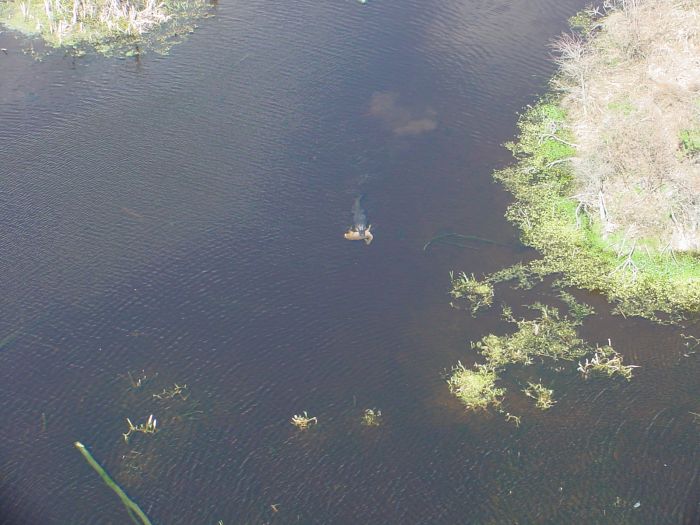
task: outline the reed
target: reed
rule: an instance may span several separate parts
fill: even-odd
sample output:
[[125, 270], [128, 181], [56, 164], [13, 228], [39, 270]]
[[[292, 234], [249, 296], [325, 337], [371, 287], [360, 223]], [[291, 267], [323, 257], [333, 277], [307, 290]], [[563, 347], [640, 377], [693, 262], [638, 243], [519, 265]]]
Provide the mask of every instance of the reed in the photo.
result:
[[157, 420], [153, 416], [153, 414], [151, 414], [146, 422], [139, 425], [135, 425], [131, 422], [129, 418], [125, 418], [129, 428], [128, 432], [123, 434], [124, 440], [128, 443], [130, 435], [133, 433], [138, 432], [146, 434], [154, 434], [158, 431], [157, 426]]
[[153, 394], [153, 398], [161, 400], [173, 399], [178, 396], [181, 400], [186, 401], [190, 395], [186, 384], [182, 385], [175, 383], [173, 387], [168, 388], [164, 388], [162, 392], [158, 394]]
[[93, 469], [97, 472], [105, 483], [117, 494], [124, 505], [131, 519], [134, 523], [138, 524], [137, 517], [141, 520], [142, 525], [153, 525], [147, 516], [134, 501], [132, 501], [116, 482], [115, 482], [104, 469], [93, 457], [82, 443], [76, 441], [74, 444]]

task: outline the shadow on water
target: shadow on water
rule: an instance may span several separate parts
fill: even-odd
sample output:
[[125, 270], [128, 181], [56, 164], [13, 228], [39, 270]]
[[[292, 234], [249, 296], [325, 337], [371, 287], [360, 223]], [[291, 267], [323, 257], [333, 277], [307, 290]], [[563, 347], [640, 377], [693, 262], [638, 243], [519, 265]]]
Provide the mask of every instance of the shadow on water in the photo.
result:
[[[451, 0], [444, 2], [247, 3], [223, 6], [168, 57], [144, 56], [138, 61], [52, 56], [35, 63], [8, 34], [1, 34], [0, 119], [1, 233], [0, 400], [0, 499], [3, 524], [125, 523], [124, 507], [72, 447], [81, 440], [155, 523], [665, 523], [697, 523], [700, 458], [698, 451], [698, 355], [675, 329], [612, 316], [600, 296], [578, 294], [598, 312], [582, 329], [591, 343], [611, 340], [628, 362], [641, 365], [631, 382], [581, 380], [574, 371], [539, 368], [506, 373], [508, 411], [523, 416], [519, 428], [494, 413], [465, 413], [446, 388], [445, 372], [459, 360], [468, 365], [478, 359], [467, 343], [506, 329], [497, 308], [476, 319], [449, 307], [449, 270], [480, 275], [537, 255], [520, 249], [516, 232], [502, 219], [509, 197], [491, 181], [490, 172], [510, 161], [501, 145], [515, 133], [515, 113], [545, 90], [553, 68], [547, 45], [584, 1], [478, 2]], [[344, 241], [352, 201], [361, 192], [375, 238], [371, 246]], [[520, 392], [532, 374], [555, 389], [556, 405], [543, 414]], [[496, 297], [515, 305], [556, 300], [544, 286], [525, 291], [501, 287]], [[153, 414], [161, 430], [124, 439], [127, 417], [137, 426]], [[288, 420], [306, 410], [319, 424], [301, 433]], [[361, 425], [365, 408], [382, 410], [380, 427]], [[156, 398], [175, 385], [187, 385], [188, 397]]]

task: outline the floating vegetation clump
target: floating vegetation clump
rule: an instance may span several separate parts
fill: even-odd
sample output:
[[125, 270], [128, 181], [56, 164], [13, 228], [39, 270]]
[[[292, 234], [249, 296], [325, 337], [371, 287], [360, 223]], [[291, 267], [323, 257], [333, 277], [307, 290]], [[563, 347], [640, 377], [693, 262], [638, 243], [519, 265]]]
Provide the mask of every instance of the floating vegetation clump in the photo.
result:
[[[463, 271], [455, 277], [454, 272], [450, 272], [451, 289], [450, 294], [455, 301], [463, 300], [468, 303], [470, 311], [473, 317], [480, 311], [492, 307], [494, 298], [494, 285], [504, 282], [515, 281], [515, 287], [522, 289], [529, 289], [533, 287], [536, 281], [541, 280], [541, 277], [537, 276], [525, 265], [519, 263], [485, 276], [480, 280], [476, 278], [474, 274], [468, 275]], [[451, 306], [458, 307], [456, 302], [450, 302]]]
[[210, 15], [211, 5], [208, 0], [99, 0], [10, 0], [0, 3], [0, 24], [24, 34], [40, 36], [47, 45], [54, 48], [92, 49], [100, 53], [111, 55], [134, 55], [148, 48], [164, 54], [175, 43], [195, 28], [194, 20]]
[[528, 387], [522, 391], [529, 397], [536, 401], [536, 406], [542, 410], [545, 410], [553, 406], [556, 401], [553, 400], [553, 390], [545, 387], [540, 383], [536, 383], [528, 382]]
[[517, 330], [513, 334], [501, 336], [489, 334], [473, 345], [486, 359], [489, 367], [499, 369], [511, 364], [531, 365], [534, 358], [558, 360], [560, 359], [572, 361], [582, 357], [591, 351], [588, 346], [578, 336], [573, 322], [566, 318], [561, 318], [557, 309], [540, 304], [535, 304], [531, 308], [540, 312], [539, 317], [533, 320], [515, 319], [510, 308], [504, 307], [503, 315], [506, 320], [517, 325]]
[[472, 369], [467, 368], [460, 362], [457, 363], [447, 381], [451, 392], [465, 405], [467, 409], [485, 409], [491, 406], [498, 406], [505, 392], [502, 388], [498, 388], [494, 385], [498, 379], [496, 372], [492, 368], [482, 365], [477, 365]]
[[617, 352], [609, 344], [595, 349], [593, 357], [589, 360], [588, 358], [583, 362], [579, 362], [578, 369], [582, 374], [586, 378], [593, 373], [597, 373], [606, 375], [610, 377], [617, 375], [621, 376], [628, 380], [632, 379], [632, 370], [639, 366], [631, 365], [624, 365], [622, 356]]
[[584, 318], [595, 314], [594, 308], [589, 305], [579, 301], [571, 294], [563, 290], [560, 290], [559, 297], [564, 303], [568, 307], [569, 313], [573, 321], [577, 324], [581, 324]]
[[362, 419], [362, 425], [372, 427], [380, 426], [382, 421], [382, 414], [381, 410], [375, 408], [371, 409], [366, 409], [363, 414]]
[[301, 414], [298, 414], [293, 416], [290, 423], [300, 430], [305, 430], [309, 428], [313, 424], [317, 424], [319, 420], [315, 417], [309, 417], [307, 411], [305, 411]]
[[494, 291], [493, 285], [487, 281], [479, 281], [472, 275], [468, 276], [464, 273], [459, 274], [456, 278], [453, 273], [450, 273], [452, 288], [450, 293], [454, 299], [465, 299], [470, 305], [471, 314], [474, 315], [481, 309], [490, 307], [493, 303]]
[[[502, 388], [496, 388], [495, 384], [500, 378], [499, 374], [508, 367], [514, 365], [530, 366], [537, 360], [543, 363], [563, 361], [578, 362], [578, 370], [586, 377], [596, 372], [612, 377], [617, 375], [629, 380], [632, 376], [633, 365], [624, 365], [621, 355], [614, 350], [610, 344], [603, 347], [592, 347], [578, 336], [576, 328], [580, 322], [561, 315], [556, 308], [537, 303], [529, 307], [540, 314], [534, 319], [516, 319], [509, 307], [504, 306], [503, 318], [516, 325], [517, 329], [513, 333], [499, 336], [494, 334], [487, 335], [472, 345], [486, 361], [482, 364], [478, 364], [472, 369], [467, 368], [460, 362], [454, 367], [448, 381], [451, 392], [462, 401], [468, 409], [482, 409], [492, 406], [498, 407], [506, 391]], [[544, 411], [554, 405], [553, 391], [539, 383], [529, 382], [523, 393], [536, 400], [536, 406]], [[517, 417], [503, 411], [509, 421]]]
[[148, 376], [143, 370], [135, 376], [131, 371], [127, 371], [127, 376], [129, 380], [132, 389], [136, 390], [140, 388], [147, 382], [155, 376]]
[[536, 281], [542, 280], [540, 276], [536, 275], [524, 264], [519, 262], [509, 267], [504, 268], [488, 275], [484, 279], [493, 284], [511, 281], [516, 281], [516, 288], [525, 289], [529, 289], [533, 287]]

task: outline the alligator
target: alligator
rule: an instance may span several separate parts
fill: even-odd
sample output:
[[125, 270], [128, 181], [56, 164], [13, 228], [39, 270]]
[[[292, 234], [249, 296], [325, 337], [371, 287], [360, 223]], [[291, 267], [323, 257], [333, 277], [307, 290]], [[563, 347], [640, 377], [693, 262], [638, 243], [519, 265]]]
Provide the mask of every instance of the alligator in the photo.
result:
[[372, 242], [373, 238], [371, 231], [371, 224], [367, 225], [367, 219], [365, 211], [362, 207], [361, 202], [363, 196], [361, 195], [356, 198], [352, 209], [353, 219], [353, 226], [343, 235], [346, 239], [355, 241], [363, 239], [368, 246]]

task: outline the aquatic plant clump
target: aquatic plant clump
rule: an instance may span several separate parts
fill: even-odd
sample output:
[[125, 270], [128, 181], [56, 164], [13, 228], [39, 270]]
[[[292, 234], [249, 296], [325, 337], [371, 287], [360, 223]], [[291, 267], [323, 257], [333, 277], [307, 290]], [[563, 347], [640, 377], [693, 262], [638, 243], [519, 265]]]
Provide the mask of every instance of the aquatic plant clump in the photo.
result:
[[537, 304], [532, 308], [540, 311], [540, 316], [533, 320], [516, 320], [508, 307], [504, 307], [504, 319], [517, 324], [517, 330], [512, 334], [501, 336], [489, 334], [471, 346], [476, 349], [485, 357], [489, 367], [499, 369], [512, 364], [531, 365], [534, 358], [548, 358], [554, 360], [574, 360], [584, 356], [591, 351], [582, 339], [578, 337], [574, 323], [567, 319], [560, 317], [557, 309]]
[[305, 430], [309, 428], [313, 424], [317, 424], [319, 420], [315, 417], [309, 417], [307, 412], [305, 410], [302, 414], [298, 414], [293, 416], [290, 423], [300, 430]]
[[599, 373], [611, 377], [615, 375], [619, 375], [629, 381], [632, 377], [632, 370], [639, 367], [635, 365], [624, 365], [622, 356], [609, 345], [607, 345], [596, 349], [592, 358], [579, 363], [578, 370], [586, 379], [593, 373]]
[[9, 29], [28, 35], [38, 35], [51, 47], [89, 47], [106, 54], [118, 53], [133, 54], [140, 51], [138, 45], [164, 53], [178, 38], [194, 29], [193, 20], [208, 15], [211, 4], [206, 0], [165, 0], [158, 2], [154, 0], [13, 0], [0, 3], [0, 23]]
[[595, 314], [594, 308], [589, 305], [579, 301], [571, 294], [563, 290], [560, 290], [559, 297], [568, 308], [572, 320], [577, 324], [581, 324], [584, 318], [589, 316]]
[[157, 420], [153, 416], [153, 414], [151, 414], [146, 422], [139, 425], [135, 425], [131, 422], [129, 418], [125, 418], [129, 428], [127, 432], [123, 434], [124, 440], [128, 443], [131, 434], [139, 432], [145, 434], [154, 434], [158, 432], [157, 425]]
[[180, 400], [186, 401], [189, 397], [189, 392], [186, 384], [182, 385], [178, 385], [177, 383], [174, 383], [174, 386], [169, 388], [164, 388], [162, 392], [158, 394], [152, 394], [153, 398], [161, 400], [173, 399], [178, 396]]
[[548, 409], [556, 403], [553, 398], [553, 390], [545, 387], [540, 383], [535, 383], [529, 382], [527, 388], [523, 390], [526, 396], [535, 399], [537, 408], [544, 410]]
[[464, 273], [459, 274], [456, 278], [452, 272], [450, 275], [452, 288], [449, 294], [455, 299], [464, 299], [469, 302], [472, 315], [475, 315], [480, 309], [489, 307], [493, 304], [494, 292], [493, 285], [487, 281], [479, 281], [472, 275], [468, 276]]
[[380, 426], [382, 421], [382, 411], [375, 408], [373, 409], [366, 409], [363, 414], [362, 419], [362, 425], [372, 427]]
[[[609, 342], [605, 347], [592, 347], [579, 337], [576, 330], [580, 322], [561, 316], [557, 309], [540, 304], [534, 304], [530, 308], [540, 313], [536, 319], [516, 319], [508, 306], [504, 307], [503, 317], [518, 327], [514, 333], [499, 336], [491, 333], [472, 345], [485, 359], [485, 363], [475, 365], [474, 369], [468, 369], [458, 362], [448, 380], [450, 390], [470, 409], [486, 408], [492, 405], [498, 406], [506, 389], [494, 387], [500, 372], [512, 365], [532, 366], [536, 357], [543, 361], [579, 361], [578, 370], [586, 377], [593, 372], [603, 373], [611, 377], [617, 375], [629, 380], [634, 365], [624, 365], [622, 356], [613, 349]], [[524, 392], [528, 396], [534, 398], [538, 408], [545, 410], [554, 404], [553, 391], [538, 383], [529, 382]], [[580, 361], [586, 356], [585, 362]]]
[[505, 392], [504, 389], [495, 387], [495, 383], [498, 379], [496, 372], [492, 369], [486, 366], [478, 365], [471, 369], [466, 368], [461, 362], [458, 362], [447, 381], [451, 392], [465, 405], [467, 409], [485, 409], [491, 406], [498, 406]]

